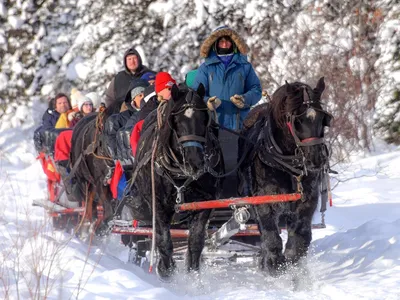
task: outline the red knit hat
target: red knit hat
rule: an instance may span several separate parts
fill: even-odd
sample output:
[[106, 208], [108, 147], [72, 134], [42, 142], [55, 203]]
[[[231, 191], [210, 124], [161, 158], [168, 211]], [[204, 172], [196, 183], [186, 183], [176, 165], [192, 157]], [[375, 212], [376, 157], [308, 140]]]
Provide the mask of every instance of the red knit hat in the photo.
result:
[[156, 74], [155, 83], [155, 92], [158, 93], [164, 89], [172, 86], [177, 83], [176, 82], [171, 76], [168, 72], [160, 72]]

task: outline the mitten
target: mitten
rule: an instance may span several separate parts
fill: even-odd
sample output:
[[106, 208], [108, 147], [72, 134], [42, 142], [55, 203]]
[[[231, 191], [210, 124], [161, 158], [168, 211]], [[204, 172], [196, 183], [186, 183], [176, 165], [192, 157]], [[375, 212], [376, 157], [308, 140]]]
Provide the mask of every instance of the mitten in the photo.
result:
[[213, 111], [217, 109], [221, 104], [221, 100], [215, 96], [211, 97], [210, 97], [207, 102], [207, 106], [210, 111]]
[[237, 107], [240, 109], [242, 109], [245, 105], [244, 99], [243, 96], [235, 94], [235, 95], [230, 98], [231, 102]]

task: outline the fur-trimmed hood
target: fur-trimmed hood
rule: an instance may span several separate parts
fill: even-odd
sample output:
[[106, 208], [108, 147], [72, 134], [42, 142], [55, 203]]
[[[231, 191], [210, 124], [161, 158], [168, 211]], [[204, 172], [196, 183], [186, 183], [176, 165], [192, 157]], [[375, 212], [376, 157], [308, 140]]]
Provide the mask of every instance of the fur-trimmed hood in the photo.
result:
[[249, 48], [243, 38], [235, 31], [227, 26], [221, 26], [214, 30], [209, 37], [207, 37], [205, 41], [203, 43], [200, 49], [200, 53], [201, 57], [207, 58], [209, 55], [209, 53], [217, 39], [224, 36], [229, 36], [236, 45], [240, 53], [244, 55], [247, 55]]

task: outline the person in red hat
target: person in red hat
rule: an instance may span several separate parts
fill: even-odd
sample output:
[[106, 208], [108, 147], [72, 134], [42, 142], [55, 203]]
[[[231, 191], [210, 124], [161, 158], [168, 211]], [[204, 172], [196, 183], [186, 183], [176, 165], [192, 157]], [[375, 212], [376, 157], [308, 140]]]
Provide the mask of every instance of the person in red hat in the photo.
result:
[[156, 74], [155, 83], [155, 90], [157, 97], [159, 101], [164, 100], [169, 100], [171, 97], [171, 92], [172, 86], [177, 83], [176, 82], [168, 72], [160, 72]]

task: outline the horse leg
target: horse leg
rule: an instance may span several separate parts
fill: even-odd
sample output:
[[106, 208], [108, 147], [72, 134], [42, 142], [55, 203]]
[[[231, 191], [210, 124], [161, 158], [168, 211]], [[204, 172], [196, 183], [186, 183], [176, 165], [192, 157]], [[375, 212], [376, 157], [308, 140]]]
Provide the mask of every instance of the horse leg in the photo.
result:
[[267, 268], [271, 276], [275, 277], [279, 276], [282, 272], [285, 264], [285, 258], [282, 252], [282, 240], [279, 233], [278, 222], [279, 214], [272, 205], [260, 205], [255, 208], [257, 215], [259, 228], [261, 235], [261, 254], [260, 267], [263, 271]]
[[87, 196], [86, 203], [86, 219], [90, 222], [94, 221], [93, 220], [93, 205], [95, 194], [95, 190], [92, 188], [94, 187], [89, 184], [91, 183], [87, 183], [87, 191], [86, 198]]
[[97, 192], [99, 204], [103, 207], [103, 215], [102, 217], [98, 216], [98, 218], [96, 228], [96, 234], [102, 236], [107, 234], [108, 232], [108, 227], [107, 223], [113, 216], [113, 208], [112, 210], [111, 202], [112, 196], [108, 186], [100, 185], [97, 189]]
[[187, 257], [186, 266], [188, 272], [193, 271], [198, 271], [200, 267], [200, 260], [202, 251], [204, 247], [205, 242], [206, 230], [206, 225], [210, 215], [211, 210], [204, 210], [194, 215], [190, 225], [188, 243]]
[[156, 223], [156, 242], [159, 255], [159, 259], [157, 267], [157, 273], [162, 279], [167, 280], [174, 274], [175, 268], [175, 263], [173, 259], [173, 245], [170, 230], [171, 221], [173, 212], [172, 215], [160, 209], [157, 210]]
[[93, 203], [95, 195], [95, 192], [92, 185], [86, 181], [85, 186], [85, 198], [83, 202], [85, 208], [85, 212], [82, 217], [82, 219], [80, 225], [77, 230], [79, 230], [81, 238], [84, 239], [88, 238], [91, 234], [91, 225], [93, 221]]
[[300, 259], [307, 256], [308, 249], [312, 239], [312, 218], [316, 208], [318, 204], [318, 196], [316, 195], [311, 199], [307, 199], [303, 202], [299, 200], [296, 204], [296, 208], [294, 214], [289, 215], [287, 220], [288, 240], [286, 244], [285, 257], [288, 262], [292, 264], [297, 264]]

